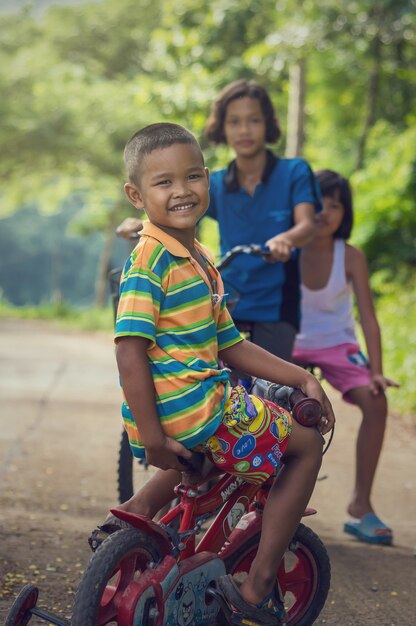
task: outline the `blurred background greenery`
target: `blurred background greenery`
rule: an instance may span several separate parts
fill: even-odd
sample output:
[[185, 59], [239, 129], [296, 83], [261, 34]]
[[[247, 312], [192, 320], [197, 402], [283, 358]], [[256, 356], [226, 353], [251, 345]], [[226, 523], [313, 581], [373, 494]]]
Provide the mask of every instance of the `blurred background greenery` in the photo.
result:
[[[254, 77], [270, 90], [285, 134], [276, 151], [281, 155], [304, 155], [314, 168], [332, 168], [351, 178], [357, 215], [352, 241], [367, 251], [383, 336], [387, 374], [400, 380], [403, 389], [390, 395], [394, 407], [404, 413], [416, 412], [416, 389], [412, 382], [416, 368], [416, 152], [416, 73], [415, 0], [321, 0], [161, 0], [31, 1], [0, 1], [0, 114], [1, 118], [0, 263], [1, 315], [60, 317], [93, 327], [112, 326], [106, 283], [107, 269], [121, 264], [128, 251], [126, 245], [114, 239], [115, 225], [132, 212], [123, 195], [122, 151], [127, 138], [140, 127], [155, 121], [177, 121], [192, 130], [200, 141], [211, 169], [225, 164], [230, 156], [227, 149], [214, 150], [203, 137], [204, 124], [213, 98], [226, 83], [241, 77]], [[214, 223], [206, 222], [201, 236], [216, 250], [217, 240]]]

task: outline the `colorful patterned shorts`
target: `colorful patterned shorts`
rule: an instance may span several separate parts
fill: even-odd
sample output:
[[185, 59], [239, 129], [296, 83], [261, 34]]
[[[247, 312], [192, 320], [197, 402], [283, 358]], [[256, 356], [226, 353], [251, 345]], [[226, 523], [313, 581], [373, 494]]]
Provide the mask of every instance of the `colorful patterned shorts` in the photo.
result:
[[229, 397], [226, 402], [221, 424], [214, 435], [197, 448], [206, 454], [215, 465], [225, 473], [240, 476], [249, 483], [261, 484], [270, 476], [274, 474], [281, 464], [281, 459], [286, 449], [292, 428], [292, 419], [290, 414], [279, 406], [254, 395], [249, 395], [243, 386], [237, 386], [232, 389]]

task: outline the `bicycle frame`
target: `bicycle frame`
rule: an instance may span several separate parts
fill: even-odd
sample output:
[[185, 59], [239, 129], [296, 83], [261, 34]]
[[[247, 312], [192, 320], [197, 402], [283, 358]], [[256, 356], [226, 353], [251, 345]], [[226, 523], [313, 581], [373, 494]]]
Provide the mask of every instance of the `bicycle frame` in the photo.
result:
[[[170, 552], [172, 555], [172, 544], [177, 561], [181, 561], [193, 555], [206, 551], [219, 554], [223, 558], [238, 547], [239, 528], [244, 525], [244, 540], [260, 531], [261, 527], [261, 513], [274, 479], [274, 475], [261, 485], [249, 483], [239, 477], [226, 474], [206, 493], [198, 495], [197, 488], [181, 484], [176, 487], [175, 491], [181, 498], [179, 503], [175, 506], [157, 523], [144, 516], [131, 513], [115, 508], [111, 510], [113, 514], [138, 529], [153, 534], [162, 547], [170, 546]], [[216, 516], [200, 541], [196, 545], [196, 537], [204, 520], [218, 512]], [[250, 513], [250, 524], [241, 523], [242, 517]], [[307, 508], [303, 515], [312, 515], [316, 513], [315, 509]], [[177, 531], [172, 529], [172, 523], [179, 518], [179, 527]]]

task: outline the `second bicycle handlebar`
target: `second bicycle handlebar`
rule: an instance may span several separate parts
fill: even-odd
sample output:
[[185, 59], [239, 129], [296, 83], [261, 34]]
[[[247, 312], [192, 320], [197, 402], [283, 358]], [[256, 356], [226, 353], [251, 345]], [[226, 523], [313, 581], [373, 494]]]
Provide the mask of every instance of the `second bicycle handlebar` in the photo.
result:
[[227, 252], [225, 254], [220, 260], [217, 265], [217, 269], [221, 271], [227, 267], [232, 261], [235, 257], [241, 254], [247, 254], [259, 257], [263, 256], [267, 256], [271, 253], [267, 246], [261, 246], [257, 244], [246, 244], [244, 245], [237, 245]]

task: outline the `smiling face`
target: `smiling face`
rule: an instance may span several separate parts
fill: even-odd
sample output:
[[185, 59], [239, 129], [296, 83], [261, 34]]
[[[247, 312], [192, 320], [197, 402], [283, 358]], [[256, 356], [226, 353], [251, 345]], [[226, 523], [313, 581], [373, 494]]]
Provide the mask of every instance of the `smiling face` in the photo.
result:
[[191, 143], [176, 143], [168, 147], [153, 150], [142, 159], [137, 186], [128, 182], [125, 186], [125, 191], [131, 203], [137, 208], [144, 209], [150, 221], [154, 224], [181, 241], [188, 236], [193, 238], [196, 224], [206, 211], [209, 204], [209, 182], [208, 171], [204, 166], [202, 155], [198, 146]]
[[253, 157], [265, 150], [266, 134], [266, 121], [261, 106], [260, 101], [256, 98], [244, 97], [233, 100], [228, 104], [224, 121], [224, 132], [227, 143], [236, 153], [237, 157]]
[[317, 228], [316, 237], [324, 237], [333, 236], [337, 231], [344, 217], [344, 207], [339, 198], [339, 193], [337, 189], [332, 196], [323, 196], [322, 201], [322, 211], [316, 215]]

